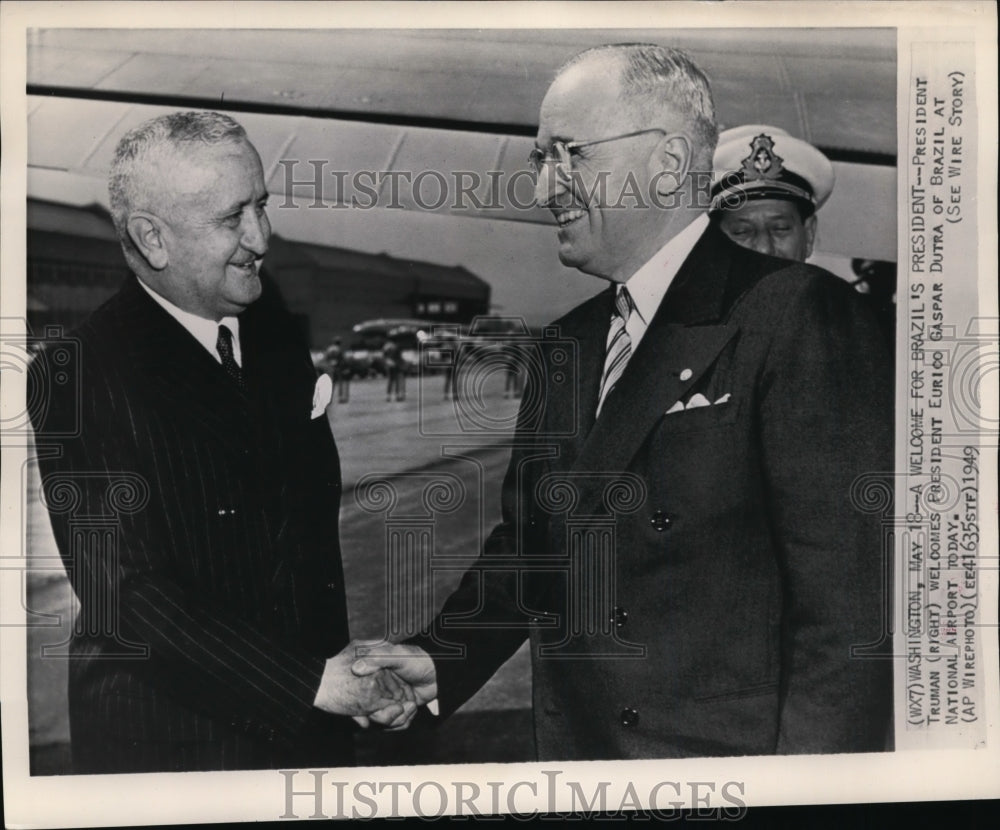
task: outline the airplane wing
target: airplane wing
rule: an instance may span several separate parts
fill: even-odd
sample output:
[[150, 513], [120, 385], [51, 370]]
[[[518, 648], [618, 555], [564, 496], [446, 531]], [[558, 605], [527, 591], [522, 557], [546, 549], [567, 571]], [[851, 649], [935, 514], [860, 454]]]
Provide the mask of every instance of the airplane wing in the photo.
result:
[[[246, 126], [264, 161], [270, 192], [302, 206], [385, 208], [447, 217], [549, 225], [550, 213], [534, 208], [526, 161], [534, 136], [539, 103], [556, 68], [579, 49], [605, 42], [648, 41], [683, 47], [710, 75], [722, 127], [748, 123], [772, 123], [819, 146], [834, 162], [838, 185], [821, 215], [819, 252], [895, 260], [896, 49], [893, 31], [848, 29], [728, 30], [246, 30], [40, 29], [29, 34], [29, 195], [48, 197], [55, 191], [81, 191], [80, 202], [103, 201], [103, 182], [116, 139], [128, 127], [166, 109], [210, 108], [232, 113]], [[307, 242], [328, 239], [329, 223], [306, 210], [281, 233]]]

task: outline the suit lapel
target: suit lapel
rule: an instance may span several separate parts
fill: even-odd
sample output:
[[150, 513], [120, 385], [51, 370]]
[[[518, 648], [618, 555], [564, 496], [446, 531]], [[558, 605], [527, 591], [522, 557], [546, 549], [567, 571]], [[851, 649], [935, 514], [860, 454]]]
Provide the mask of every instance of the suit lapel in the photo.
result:
[[247, 390], [246, 396], [252, 410], [283, 424], [285, 429], [295, 429], [295, 425], [311, 411], [316, 373], [309, 358], [306, 343], [295, 331], [290, 317], [271, 294], [272, 289], [266, 286], [264, 295], [240, 315], [241, 346], [243, 350], [243, 367]]
[[577, 470], [593, 472], [626, 469], [648, 434], [669, 407], [686, 395], [687, 391], [697, 383], [722, 349], [736, 333], [735, 329], [722, 325], [687, 327], [674, 323], [665, 323], [647, 331], [638, 349], [612, 395], [607, 398], [600, 417], [584, 443], [575, 466]]
[[[695, 246], [676, 276], [613, 393], [606, 399], [601, 415], [580, 447], [573, 468], [575, 472], [594, 473], [626, 470], [651, 431], [672, 405], [686, 395], [710, 367], [723, 348], [737, 333], [737, 329], [722, 322], [734, 298], [729, 289], [731, 260], [729, 244], [719, 239], [720, 233], [710, 226]], [[581, 506], [589, 504], [598, 493], [590, 491], [599, 486], [595, 476], [583, 476], [581, 480]], [[600, 366], [596, 372], [599, 386]], [[602, 332], [606, 335], [606, 320]]]
[[605, 350], [606, 335], [615, 293], [612, 287], [591, 299], [581, 310], [579, 315], [559, 332], [558, 341], [570, 341], [573, 345], [575, 362], [569, 367], [557, 358], [559, 347], [549, 349], [546, 368], [551, 384], [561, 375], [569, 381], [569, 385], [560, 394], [550, 396], [546, 432], [557, 439], [560, 451], [552, 466], [558, 469], [568, 469], [578, 455], [594, 422]]
[[221, 366], [188, 331], [151, 298], [133, 276], [122, 290], [121, 326], [124, 331], [122, 347], [130, 356], [133, 365], [149, 385], [177, 410], [218, 437], [224, 445], [240, 450], [246, 446], [250, 433], [248, 399], [225, 373]]

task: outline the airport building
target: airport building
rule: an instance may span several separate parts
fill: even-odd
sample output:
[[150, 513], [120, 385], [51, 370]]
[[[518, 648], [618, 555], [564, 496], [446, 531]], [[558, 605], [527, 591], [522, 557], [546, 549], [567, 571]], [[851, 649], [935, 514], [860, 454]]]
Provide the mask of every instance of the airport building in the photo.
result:
[[[339, 336], [347, 340], [355, 323], [382, 317], [418, 318], [446, 323], [468, 323], [473, 317], [490, 313], [490, 285], [462, 266], [453, 267], [295, 241], [272, 235], [264, 270], [276, 282], [290, 310], [299, 317], [313, 347], [323, 347]], [[99, 205], [80, 207], [29, 198], [27, 205], [27, 315], [32, 331], [41, 332], [46, 325], [62, 325], [67, 331], [79, 325], [89, 314], [114, 293], [128, 273], [109, 214]]]

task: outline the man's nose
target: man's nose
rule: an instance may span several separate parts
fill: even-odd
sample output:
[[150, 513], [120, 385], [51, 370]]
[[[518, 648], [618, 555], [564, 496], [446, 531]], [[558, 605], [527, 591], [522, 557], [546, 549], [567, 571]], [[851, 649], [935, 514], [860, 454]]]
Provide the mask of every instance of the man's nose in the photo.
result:
[[759, 253], [774, 256], [774, 247], [769, 234], [763, 233], [757, 233], [752, 237], [750, 248]]
[[241, 240], [241, 245], [259, 257], [263, 256], [267, 251], [270, 232], [270, 225], [266, 215], [262, 211], [259, 215], [255, 210], [250, 210], [242, 225], [243, 233]]
[[536, 177], [534, 189], [534, 197], [536, 205], [543, 208], [548, 207], [555, 202], [558, 195], [567, 189], [567, 184], [560, 168], [556, 163], [549, 161], [543, 167]]

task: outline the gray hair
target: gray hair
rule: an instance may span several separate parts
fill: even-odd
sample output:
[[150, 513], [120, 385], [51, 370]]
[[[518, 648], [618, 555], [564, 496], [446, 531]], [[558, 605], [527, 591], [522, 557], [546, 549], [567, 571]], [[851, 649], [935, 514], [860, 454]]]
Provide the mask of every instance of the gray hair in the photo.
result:
[[168, 114], [147, 121], [133, 128], [122, 137], [117, 145], [110, 170], [108, 186], [112, 219], [126, 256], [137, 253], [127, 231], [127, 220], [136, 200], [139, 175], [151, 157], [165, 151], [182, 150], [188, 145], [199, 144], [215, 145], [228, 142], [235, 143], [247, 140], [246, 132], [240, 124], [228, 116], [215, 112], [188, 111]]
[[653, 44], [625, 43], [601, 45], [585, 50], [570, 58], [559, 68], [558, 75], [581, 62], [596, 58], [608, 58], [619, 68], [623, 102], [645, 125], [657, 119], [666, 108], [682, 115], [692, 132], [695, 145], [693, 162], [700, 171], [710, 172], [718, 135], [714, 102], [708, 78], [687, 54], [680, 50]]

